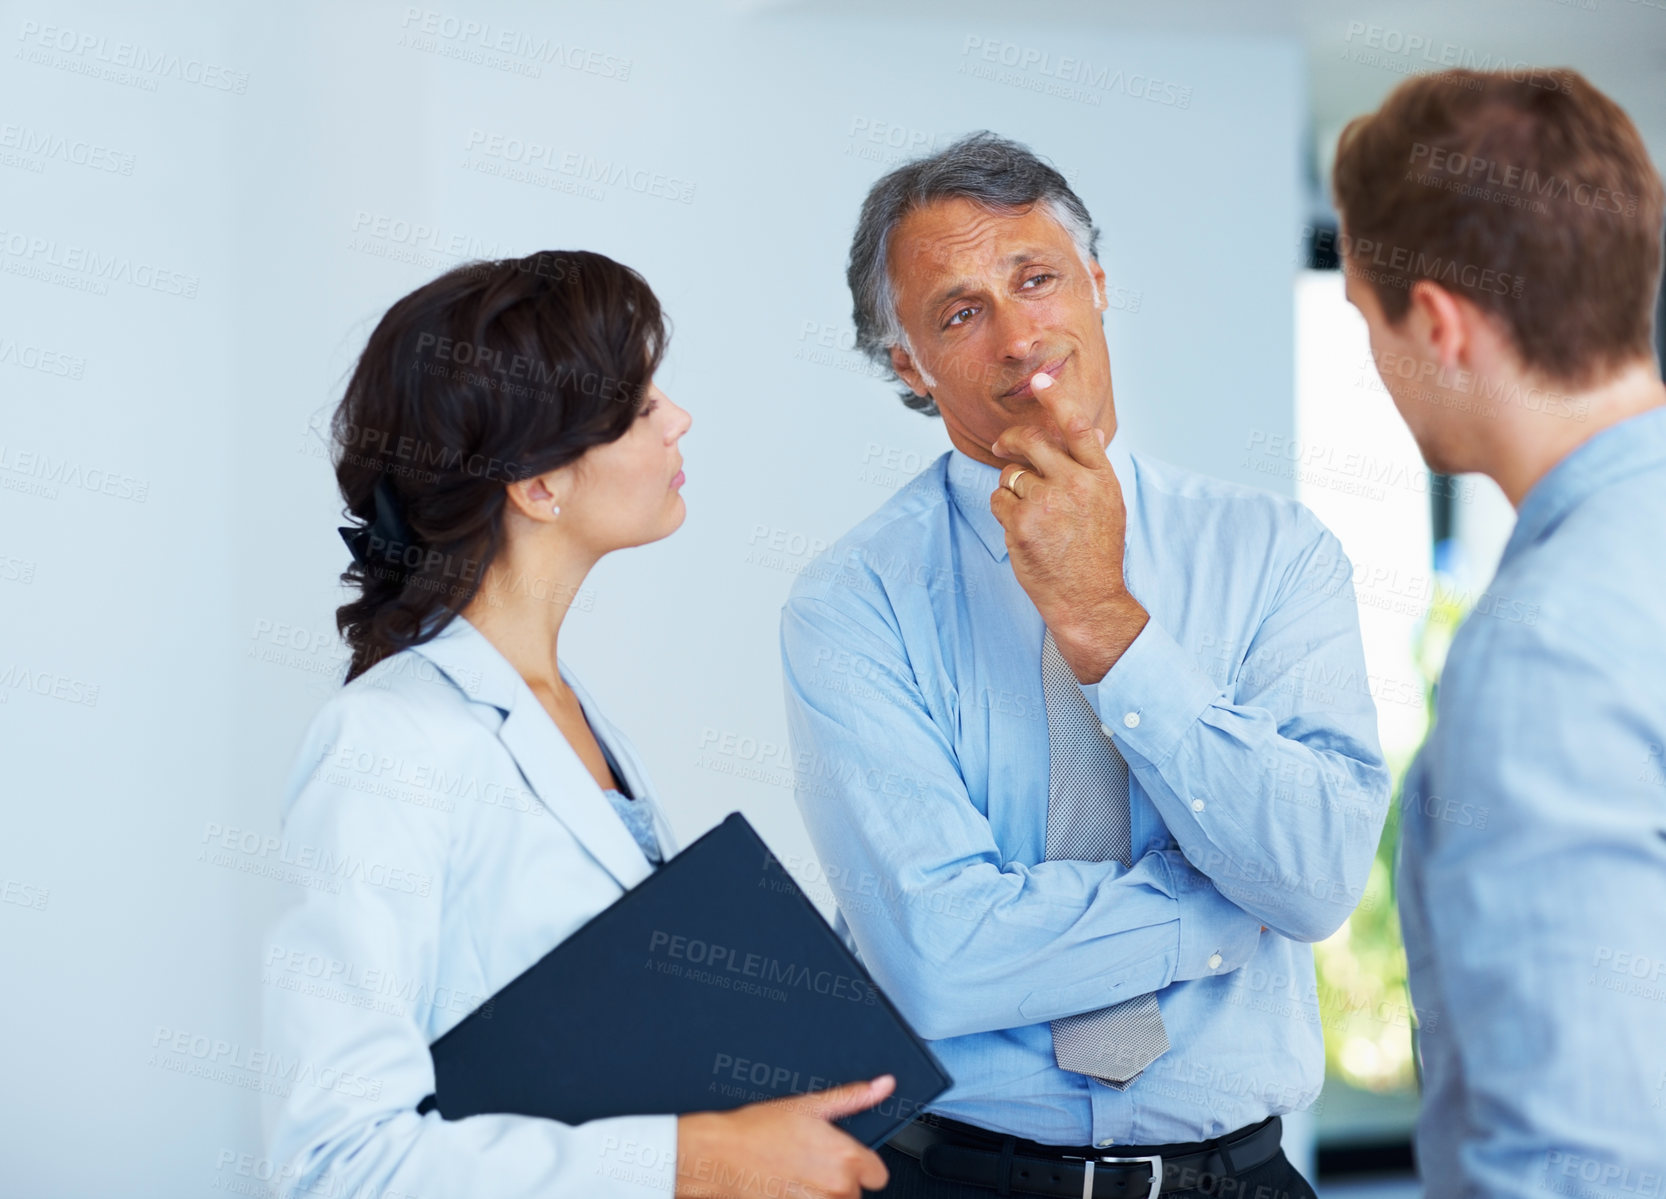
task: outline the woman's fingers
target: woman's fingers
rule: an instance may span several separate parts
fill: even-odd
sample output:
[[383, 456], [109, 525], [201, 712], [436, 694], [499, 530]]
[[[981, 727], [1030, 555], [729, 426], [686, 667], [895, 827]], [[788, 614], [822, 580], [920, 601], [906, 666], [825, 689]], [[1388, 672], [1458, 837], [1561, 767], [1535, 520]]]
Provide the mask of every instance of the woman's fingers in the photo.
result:
[[847, 1083], [821, 1091], [792, 1096], [777, 1102], [830, 1121], [870, 1108], [889, 1096], [896, 1086], [894, 1076], [887, 1074], [871, 1080]]

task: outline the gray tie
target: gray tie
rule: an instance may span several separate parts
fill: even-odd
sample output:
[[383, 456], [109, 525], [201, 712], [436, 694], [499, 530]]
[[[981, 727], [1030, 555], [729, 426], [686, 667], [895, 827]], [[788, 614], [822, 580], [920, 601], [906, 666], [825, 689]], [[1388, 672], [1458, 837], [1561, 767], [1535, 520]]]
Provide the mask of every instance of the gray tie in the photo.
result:
[[[1042, 664], [1050, 750], [1050, 782], [1046, 844], [1046, 858], [1085, 861], [1116, 860], [1131, 866], [1131, 819], [1127, 763], [1103, 728], [1048, 631], [1044, 636]], [[1170, 1047], [1155, 995], [1147, 993], [1106, 1008], [1052, 1020], [1051, 1025], [1057, 1063], [1063, 1069], [1084, 1074], [1122, 1091], [1154, 1060]]]

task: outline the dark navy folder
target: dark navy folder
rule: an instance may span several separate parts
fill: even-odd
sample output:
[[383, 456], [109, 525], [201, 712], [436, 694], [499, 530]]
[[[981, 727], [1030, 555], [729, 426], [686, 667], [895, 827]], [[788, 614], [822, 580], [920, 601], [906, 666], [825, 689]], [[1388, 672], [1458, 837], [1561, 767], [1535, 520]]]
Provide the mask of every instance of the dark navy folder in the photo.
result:
[[743, 817], [734, 812], [525, 971], [431, 1046], [437, 1084], [419, 1111], [436, 1107], [447, 1120], [491, 1112], [542, 1116], [573, 1124], [608, 1116], [718, 1110], [891, 1073], [898, 1079], [894, 1093], [879, 1105], [836, 1122], [870, 1148], [877, 1147], [952, 1084], [950, 1078]]

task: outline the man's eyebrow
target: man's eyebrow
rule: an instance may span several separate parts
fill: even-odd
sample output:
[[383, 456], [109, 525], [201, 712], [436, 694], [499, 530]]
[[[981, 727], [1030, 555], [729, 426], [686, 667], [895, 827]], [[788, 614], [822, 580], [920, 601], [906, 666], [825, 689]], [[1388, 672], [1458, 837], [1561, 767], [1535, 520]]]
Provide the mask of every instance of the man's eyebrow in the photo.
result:
[[928, 308], [934, 310], [945, 304], [977, 291], [980, 285], [974, 280], [964, 279], [955, 281], [931, 298], [928, 302]]
[[[928, 301], [928, 307], [932, 309], [980, 289], [980, 282], [970, 279], [958, 279], [947, 284]], [[1050, 247], [1024, 247], [1009, 253], [1000, 260], [1000, 266], [1008, 270], [1028, 261], [1055, 257], [1059, 251]]]
[[[1056, 246], [1022, 246], [1000, 260], [1000, 264], [1006, 271], [1027, 261], [1050, 260], [1061, 254]], [[981, 287], [980, 281], [963, 278], [947, 283], [926, 302], [927, 308], [937, 308], [951, 300], [960, 300], [961, 296], [969, 294]]]

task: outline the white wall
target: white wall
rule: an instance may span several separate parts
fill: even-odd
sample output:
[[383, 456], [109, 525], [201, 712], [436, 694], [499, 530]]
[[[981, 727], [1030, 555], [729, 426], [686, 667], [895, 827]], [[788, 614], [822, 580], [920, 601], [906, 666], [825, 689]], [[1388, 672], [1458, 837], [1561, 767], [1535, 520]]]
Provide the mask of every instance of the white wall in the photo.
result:
[[[275, 837], [281, 788], [302, 727], [338, 678], [339, 499], [315, 434], [371, 324], [394, 299], [458, 260], [445, 247], [488, 256], [579, 246], [612, 254], [644, 271], [676, 321], [664, 385], [696, 418], [685, 448], [689, 520], [674, 538], [601, 564], [564, 636], [564, 654], [644, 752], [685, 839], [740, 807], [788, 860], [809, 860], [783, 756], [711, 753], [726, 737], [783, 747], [776, 625], [791, 573], [947, 445], [939, 424], [906, 411], [848, 350], [847, 242], [864, 188], [907, 150], [984, 126], [1024, 140], [1062, 166], [1106, 232], [1101, 255], [1115, 292], [1107, 323], [1122, 417], [1141, 445], [1176, 462], [1290, 491], [1247, 465], [1250, 437], [1292, 432], [1291, 272], [1299, 234], [1298, 146], [1304, 108], [1296, 49], [1278, 41], [1194, 40], [1023, 24], [871, 23], [713, 5], [470, 5], [468, 19], [582, 54], [527, 75], [472, 61], [460, 36], [401, 45], [428, 20], [463, 19], [464, 7], [308, 4], [227, 12], [207, 2], [128, 7], [36, 1], [0, 7], [0, 609], [0, 931], [5, 1085], [0, 1088], [0, 1191], [21, 1196], [194, 1195], [246, 1187], [261, 1155], [256, 1104], [260, 930], [299, 890], [259, 873], [278, 853], [205, 848], [229, 830]], [[691, 203], [598, 183], [593, 197], [480, 173], [476, 134], [521, 138], [666, 177]], [[1014, 59], [1073, 56], [1104, 82], [1071, 99], [975, 76], [982, 44]], [[423, 245], [374, 235], [382, 219], [437, 230]], [[988, 66], [1039, 84], [1039, 68]]]

